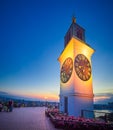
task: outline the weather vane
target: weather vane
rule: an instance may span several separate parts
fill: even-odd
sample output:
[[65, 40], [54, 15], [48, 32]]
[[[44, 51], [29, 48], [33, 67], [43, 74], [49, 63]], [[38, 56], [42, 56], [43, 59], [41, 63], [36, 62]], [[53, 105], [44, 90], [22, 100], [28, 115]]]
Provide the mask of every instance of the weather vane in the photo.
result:
[[76, 23], [76, 18], [74, 14], [72, 17], [72, 23]]

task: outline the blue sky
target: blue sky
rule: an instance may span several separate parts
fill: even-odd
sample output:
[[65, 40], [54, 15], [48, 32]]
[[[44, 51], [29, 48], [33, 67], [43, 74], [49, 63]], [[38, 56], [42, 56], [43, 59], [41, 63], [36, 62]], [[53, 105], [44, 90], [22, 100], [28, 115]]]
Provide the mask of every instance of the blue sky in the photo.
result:
[[44, 98], [53, 99], [57, 98], [59, 94], [60, 82], [60, 66], [57, 60], [64, 46], [64, 36], [69, 27], [71, 23], [72, 16], [75, 15], [77, 19], [77, 23], [83, 27], [86, 31], [86, 41], [90, 46], [96, 50], [92, 58], [93, 83], [94, 93], [96, 97], [96, 101], [113, 101], [113, 13], [113, 0], [0, 0], [0, 91], [7, 92], [12, 94], [37, 97], [40, 98]]

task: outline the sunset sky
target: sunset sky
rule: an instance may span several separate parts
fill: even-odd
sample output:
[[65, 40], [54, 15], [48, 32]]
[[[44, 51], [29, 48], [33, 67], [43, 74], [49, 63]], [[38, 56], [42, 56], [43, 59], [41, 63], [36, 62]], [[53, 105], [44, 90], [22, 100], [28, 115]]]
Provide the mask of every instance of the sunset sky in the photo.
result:
[[46, 100], [58, 100], [58, 97], [60, 89], [60, 65], [57, 60], [63, 49], [64, 45], [64, 36], [68, 29], [72, 21], [72, 16], [75, 15], [77, 20], [78, 24], [85, 28], [86, 34], [86, 41], [90, 46], [96, 50], [92, 58], [93, 87], [94, 88], [95, 100], [101, 103], [100, 101], [113, 101], [113, 1], [111, 0], [0, 0], [0, 91], [5, 92], [16, 95], [36, 98]]

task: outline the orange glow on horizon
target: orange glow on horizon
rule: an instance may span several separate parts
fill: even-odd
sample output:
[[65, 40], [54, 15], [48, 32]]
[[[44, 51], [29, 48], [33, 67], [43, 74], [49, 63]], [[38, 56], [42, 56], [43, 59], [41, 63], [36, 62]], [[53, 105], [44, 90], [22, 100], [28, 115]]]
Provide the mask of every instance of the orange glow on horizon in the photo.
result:
[[38, 100], [49, 101], [59, 101], [59, 96], [57, 95], [45, 93], [40, 94], [36, 93], [34, 94], [27, 94], [26, 96], [30, 98], [37, 98], [37, 100], [40, 99]]
[[21, 91], [20, 92], [16, 93], [18, 92], [9, 93], [11, 94], [15, 94], [14, 95], [23, 97], [24, 99], [24, 97], [27, 98], [33, 98], [38, 100], [47, 101], [54, 101], [58, 102], [59, 100], [59, 95], [57, 95], [57, 93], [52, 94], [54, 93], [44, 92], [45, 93], [41, 92], [37, 93], [39, 92], [35, 93], [37, 92], [26, 92], [28, 93]]
[[110, 99], [110, 97], [108, 96], [98, 96], [94, 97], [94, 102], [100, 101], [108, 99]]

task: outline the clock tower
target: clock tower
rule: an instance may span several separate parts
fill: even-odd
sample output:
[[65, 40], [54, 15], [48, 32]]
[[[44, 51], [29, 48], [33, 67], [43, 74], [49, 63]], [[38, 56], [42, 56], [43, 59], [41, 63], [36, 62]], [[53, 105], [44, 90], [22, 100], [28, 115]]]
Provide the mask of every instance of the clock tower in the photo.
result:
[[58, 59], [58, 60], [60, 63], [60, 107], [60, 111], [66, 113], [68, 113], [68, 115], [72, 115], [77, 117], [82, 116], [86, 117], [87, 118], [93, 118], [93, 101], [94, 93], [93, 95], [92, 76], [92, 70], [91, 57], [94, 52], [94, 48], [93, 50], [85, 41], [85, 31], [81, 26], [76, 23], [76, 20], [73, 16], [72, 22], [64, 38], [64, 49]]

